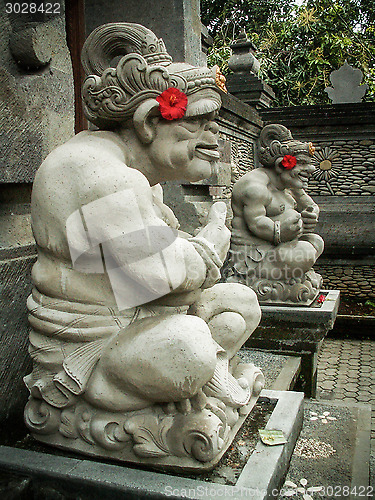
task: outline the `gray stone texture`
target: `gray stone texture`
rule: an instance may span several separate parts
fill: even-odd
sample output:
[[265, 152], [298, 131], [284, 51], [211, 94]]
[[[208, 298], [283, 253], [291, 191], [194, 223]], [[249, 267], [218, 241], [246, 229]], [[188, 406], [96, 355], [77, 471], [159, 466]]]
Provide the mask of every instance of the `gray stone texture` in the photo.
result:
[[[280, 489], [287, 470], [292, 452], [303, 422], [303, 397], [302, 393], [271, 391], [266, 390], [261, 393], [264, 399], [276, 402], [276, 406], [265, 428], [282, 430], [287, 440], [287, 444], [269, 447], [259, 441], [254, 452], [245, 466], [235, 486], [225, 485], [180, 476], [176, 474], [172, 476], [163, 473], [131, 468], [100, 462], [43, 453], [5, 446], [0, 447], [0, 470], [15, 475], [20, 474], [35, 485], [37, 491], [42, 483], [50, 488], [54, 498], [78, 498], [89, 499], [152, 498], [236, 498], [249, 497], [259, 500], [272, 499], [272, 490]], [[16, 487], [22, 487], [19, 480], [14, 482]]]
[[259, 77], [253, 74], [248, 74], [240, 73], [234, 74], [232, 73], [228, 75], [227, 82], [227, 87], [231, 93], [248, 104], [254, 106], [258, 109], [267, 108], [271, 105], [275, 97], [275, 95], [271, 87], [260, 79]]
[[[309, 195], [314, 196], [373, 196], [375, 192], [375, 103], [361, 103], [357, 104], [345, 104], [333, 106], [296, 106], [292, 108], [276, 108], [260, 111], [262, 117], [266, 123], [280, 123], [291, 129], [294, 137], [301, 140], [305, 139], [311, 140], [316, 148], [314, 159], [317, 170], [309, 182]], [[322, 165], [325, 160], [329, 161], [331, 165], [326, 166]]]
[[301, 373], [298, 381], [297, 388], [305, 392], [306, 397], [315, 397], [317, 378], [317, 356], [323, 340], [329, 331], [333, 328], [338, 312], [340, 292], [337, 290], [321, 291], [327, 295], [325, 301], [319, 306], [316, 302], [309, 306], [292, 306], [262, 305], [262, 316], [261, 323], [250, 338], [246, 341], [246, 346], [271, 352], [301, 357]]
[[0, 0], [0, 216], [0, 271], [1, 279], [0, 312], [1, 337], [0, 352], [0, 421], [22, 416], [27, 395], [22, 378], [30, 369], [30, 362], [27, 351], [28, 335], [26, 300], [31, 288], [30, 277], [31, 268], [35, 258], [35, 248], [30, 223], [30, 201], [31, 183], [40, 164], [50, 151], [64, 142], [74, 134], [74, 119], [73, 82], [69, 51], [66, 42], [64, 2], [60, 2], [59, 12], [52, 15], [19, 13], [6, 14], [6, 0]]
[[[61, 13], [41, 22], [35, 23], [29, 15], [6, 14], [5, 1], [0, 0], [0, 46], [1, 50], [0, 69], [0, 124], [2, 132], [0, 139], [0, 182], [7, 183], [32, 182], [37, 168], [48, 153], [73, 135], [74, 131], [73, 89], [72, 72], [66, 40], [64, 10], [62, 4]], [[27, 57], [22, 64], [14, 59], [9, 41], [15, 33], [20, 36], [26, 32], [24, 44], [30, 43], [27, 30], [30, 25], [44, 28], [34, 32], [41, 45], [51, 49], [51, 62], [36, 69], [30, 58], [30, 66], [26, 69]]]
[[167, 0], [162, 2], [150, 2], [146, 0], [139, 0], [135, 2], [125, 2], [121, 0], [113, 0], [109, 8], [100, 0], [86, 0], [85, 5], [86, 31], [87, 35], [94, 29], [100, 25], [111, 22], [129, 22], [141, 24], [151, 29], [159, 37], [163, 39], [168, 50], [174, 61], [184, 61], [190, 64], [199, 65], [203, 63], [203, 55], [201, 47], [201, 29], [199, 0], [185, 0], [177, 2], [173, 0]]
[[[321, 293], [326, 295], [324, 302], [319, 305], [316, 300], [310, 307], [299, 306], [262, 305], [262, 318], [258, 331], [263, 327], [270, 327], [275, 330], [275, 335], [271, 339], [282, 339], [287, 340], [296, 339], [316, 342], [322, 340], [326, 333], [333, 328], [338, 311], [340, 296], [339, 290], [321, 290]], [[311, 330], [310, 335], [303, 334], [302, 337], [298, 335], [302, 329], [305, 331]]]
[[346, 62], [337, 70], [331, 72], [330, 79], [332, 86], [325, 89], [333, 104], [346, 103], [356, 103], [361, 102], [366, 92], [369, 88], [367, 84], [362, 84], [363, 74], [361, 70], [353, 67]]
[[[309, 182], [309, 192], [315, 196], [324, 195], [347, 196], [373, 196], [375, 193], [375, 136], [370, 139], [342, 140], [338, 145], [334, 140], [328, 141], [313, 141], [316, 148], [316, 155], [314, 159], [317, 170]], [[319, 168], [322, 161], [326, 160], [331, 161], [332, 166], [330, 170], [326, 171], [328, 175], [325, 176], [323, 171]]]
[[0, 262], [1, 287], [0, 304], [1, 315], [0, 370], [0, 422], [18, 415], [22, 415], [24, 406], [29, 393], [23, 383], [22, 377], [30, 371], [31, 361], [27, 353], [28, 343], [28, 332], [26, 300], [31, 290], [30, 274], [32, 266], [35, 260], [35, 256], [26, 256]]
[[228, 66], [233, 71], [228, 75], [226, 84], [229, 92], [248, 104], [257, 108], [268, 108], [276, 96], [270, 86], [264, 83], [258, 76], [260, 67], [260, 63], [256, 58], [256, 48], [251, 41], [247, 39], [246, 33], [242, 31], [238, 40], [231, 45], [232, 55], [228, 62]]
[[[242, 362], [253, 363], [261, 369], [265, 378], [265, 389], [276, 390], [293, 390], [294, 384], [295, 383], [293, 369], [295, 365], [300, 368], [299, 363], [298, 364], [299, 358], [276, 354], [254, 349], [250, 349], [243, 347], [238, 353], [239, 356]], [[274, 388], [276, 384], [280, 384], [284, 380], [284, 387], [278, 389]], [[292, 361], [298, 361], [295, 363]]]
[[[347, 402], [334, 402], [313, 401], [305, 403], [304, 425], [295, 449], [286, 480], [293, 483], [315, 498], [353, 498], [359, 497], [362, 491], [364, 497], [372, 497], [369, 485], [370, 433], [370, 426], [371, 422], [369, 405]], [[287, 482], [284, 487], [284, 492], [297, 490]], [[307, 488], [322, 488], [314, 493]], [[286, 494], [280, 498], [291, 498]], [[303, 484], [303, 479], [307, 479], [307, 484]], [[348, 491], [353, 492], [350, 497]]]
[[337, 263], [321, 258], [317, 263], [315, 267], [317, 271], [322, 275], [324, 283], [327, 288], [339, 289], [344, 297], [348, 296], [363, 300], [371, 299], [375, 298], [374, 277], [374, 263], [363, 265], [361, 261], [340, 261]]
[[315, 199], [321, 209], [317, 230], [324, 239], [326, 246], [324, 254], [325, 257], [334, 255], [344, 257], [350, 253], [353, 257], [359, 258], [363, 258], [372, 254], [375, 247], [375, 235], [373, 230], [375, 219], [375, 209], [374, 198], [369, 196], [347, 196], [343, 197], [342, 196], [316, 196]]

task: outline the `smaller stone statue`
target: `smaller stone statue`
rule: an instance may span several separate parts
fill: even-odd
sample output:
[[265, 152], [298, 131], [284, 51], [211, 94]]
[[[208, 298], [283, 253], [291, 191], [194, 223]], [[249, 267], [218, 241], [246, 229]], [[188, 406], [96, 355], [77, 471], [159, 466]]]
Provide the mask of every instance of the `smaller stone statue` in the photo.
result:
[[321, 277], [311, 269], [316, 260], [322, 253], [324, 246], [322, 238], [314, 232], [318, 219], [319, 207], [305, 191], [309, 177], [314, 170], [311, 160], [315, 150], [312, 144], [294, 140], [289, 130], [283, 126], [272, 124], [263, 128], [260, 136], [259, 159], [262, 166], [247, 173], [234, 184], [232, 199], [233, 217], [231, 246], [229, 264], [225, 272], [227, 280], [246, 284], [256, 291], [260, 303], [303, 305], [308, 305], [316, 298], [322, 283]]

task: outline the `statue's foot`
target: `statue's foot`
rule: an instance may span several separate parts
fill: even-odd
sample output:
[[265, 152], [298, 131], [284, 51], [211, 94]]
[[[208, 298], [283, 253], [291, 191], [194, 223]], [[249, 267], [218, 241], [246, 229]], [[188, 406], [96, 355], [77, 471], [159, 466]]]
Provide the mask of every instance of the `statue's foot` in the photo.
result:
[[264, 386], [264, 378], [262, 372], [251, 364], [238, 364], [233, 374], [229, 371], [229, 362], [225, 351], [218, 354], [218, 360], [213, 377], [203, 388], [203, 392], [208, 396], [214, 397], [220, 400], [227, 406], [238, 408], [247, 405], [252, 396], [258, 396], [261, 390]]
[[306, 280], [310, 281], [313, 288], [316, 289], [320, 290], [322, 286], [323, 282], [322, 276], [314, 271], [312, 268], [311, 270], [306, 273]]

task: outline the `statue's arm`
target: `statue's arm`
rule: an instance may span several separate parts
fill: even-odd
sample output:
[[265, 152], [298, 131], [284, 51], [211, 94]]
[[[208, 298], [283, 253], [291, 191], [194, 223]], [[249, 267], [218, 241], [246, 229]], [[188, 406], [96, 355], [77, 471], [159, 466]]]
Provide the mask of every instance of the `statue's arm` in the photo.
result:
[[138, 283], [156, 290], [167, 285], [170, 291], [189, 291], [199, 289], [206, 279], [207, 267], [202, 257], [191, 242], [178, 236], [178, 231], [169, 227], [156, 213], [153, 204], [152, 191], [145, 177], [137, 170], [127, 168], [123, 163], [116, 168], [113, 164], [107, 169], [102, 165], [105, 174], [98, 179], [89, 174], [85, 180], [83, 199], [88, 200], [91, 207], [97, 206], [97, 213], [93, 218], [97, 227], [97, 233], [102, 244], [104, 260], [109, 259], [111, 267], [126, 271]]
[[271, 218], [267, 216], [267, 212], [266, 208], [270, 201], [270, 195], [268, 189], [261, 184], [254, 184], [245, 188], [242, 193], [243, 214], [246, 224], [251, 233], [263, 240], [274, 242], [275, 232], [275, 223]]
[[297, 203], [297, 211], [301, 213], [306, 209], [317, 216], [319, 215], [319, 207], [312, 198], [308, 195], [304, 189], [299, 189], [301, 190], [293, 190], [292, 193]]

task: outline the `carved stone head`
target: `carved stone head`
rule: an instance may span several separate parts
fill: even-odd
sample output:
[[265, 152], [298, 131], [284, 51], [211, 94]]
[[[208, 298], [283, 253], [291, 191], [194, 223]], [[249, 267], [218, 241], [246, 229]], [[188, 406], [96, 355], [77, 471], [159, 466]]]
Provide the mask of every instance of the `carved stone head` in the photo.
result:
[[279, 167], [283, 159], [286, 155], [296, 156], [302, 154], [310, 157], [314, 156], [315, 148], [311, 142], [303, 142], [293, 139], [291, 132], [285, 126], [278, 124], [271, 124], [264, 127], [261, 132], [259, 140], [259, 159], [262, 165], [269, 167]]
[[178, 89], [186, 95], [188, 100], [185, 116], [187, 118], [216, 111], [220, 108], [221, 101], [216, 82], [216, 68], [196, 67], [183, 63], [173, 63], [171, 57], [167, 52], [163, 41], [157, 38], [153, 32], [140, 25], [129, 23], [111, 23], [99, 27], [90, 34], [82, 49], [82, 63], [87, 76], [82, 89], [84, 112], [88, 120], [102, 129], [113, 129], [121, 123], [122, 127], [131, 118], [136, 121], [136, 113], [141, 106], [157, 116], [160, 112], [156, 98], [171, 87]]

